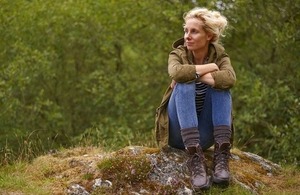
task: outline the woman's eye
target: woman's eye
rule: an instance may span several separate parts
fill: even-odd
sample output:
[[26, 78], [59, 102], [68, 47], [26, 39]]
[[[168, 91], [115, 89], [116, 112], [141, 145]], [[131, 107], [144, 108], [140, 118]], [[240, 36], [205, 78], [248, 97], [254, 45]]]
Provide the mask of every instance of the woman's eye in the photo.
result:
[[198, 31], [196, 30], [184, 30], [185, 33], [196, 33]]
[[194, 29], [184, 29], [184, 33], [186, 34], [191, 33], [189, 34], [194, 34], [198, 33], [198, 30]]

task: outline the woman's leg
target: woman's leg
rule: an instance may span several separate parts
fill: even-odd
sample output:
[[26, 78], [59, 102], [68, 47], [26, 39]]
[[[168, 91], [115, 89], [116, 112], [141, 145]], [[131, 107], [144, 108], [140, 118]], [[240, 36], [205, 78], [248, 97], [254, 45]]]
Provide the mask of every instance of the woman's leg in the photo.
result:
[[229, 90], [221, 90], [211, 89], [212, 93], [211, 92], [212, 106], [212, 114], [213, 112], [212, 118], [214, 127], [223, 126], [227, 126], [231, 127], [231, 119], [232, 105], [231, 94]]
[[231, 132], [231, 121], [232, 104], [231, 95], [229, 90], [216, 90], [211, 88], [208, 90], [211, 97], [212, 98], [208, 98], [211, 100], [212, 122], [213, 127], [214, 149], [213, 172], [212, 179], [214, 183], [224, 185], [228, 185], [229, 181], [229, 175], [230, 177], [229, 170], [228, 161], [230, 154], [231, 142], [230, 144]]
[[215, 128], [226, 126], [231, 127], [231, 96], [229, 90], [217, 90], [209, 87], [207, 91], [204, 103], [203, 109], [197, 118], [196, 116], [195, 97], [195, 85], [192, 83], [189, 84], [176, 84], [168, 105], [169, 121], [169, 145], [176, 148], [183, 149], [185, 148], [182, 138], [181, 133], [181, 129], [185, 129], [194, 127], [198, 127], [200, 134], [200, 143], [201, 147], [205, 150], [212, 146], [214, 143], [214, 126]]
[[227, 90], [217, 90], [210, 87], [207, 90], [203, 107], [201, 113], [198, 113], [198, 120], [200, 135], [200, 142], [204, 151], [213, 145], [215, 140], [214, 129], [221, 127], [222, 129], [224, 126], [230, 128], [231, 124], [231, 96], [230, 92]]
[[181, 149], [186, 149], [182, 139], [181, 130], [185, 129], [198, 127], [198, 122], [196, 113], [195, 96], [195, 83], [187, 83], [189, 84], [181, 83], [177, 83], [174, 88], [168, 104], [169, 124], [169, 145], [173, 147]]
[[202, 111], [199, 113], [198, 114], [198, 124], [199, 124], [198, 128], [201, 136], [200, 138], [200, 142], [203, 149], [204, 150], [205, 150], [209, 148], [213, 145], [214, 141], [213, 130], [212, 111], [212, 104], [211, 95], [211, 91], [209, 88], [206, 93], [206, 94]]
[[200, 140], [199, 135], [197, 113], [196, 114], [195, 91], [195, 82], [186, 84], [177, 83], [170, 98], [168, 106], [169, 120], [169, 145], [173, 147], [180, 148], [185, 148], [188, 154], [189, 154], [189, 158], [187, 162], [187, 166], [191, 173], [191, 182], [194, 189], [207, 189], [210, 185], [210, 181], [207, 175], [206, 171], [206, 167], [204, 155], [201, 147], [199, 144]]

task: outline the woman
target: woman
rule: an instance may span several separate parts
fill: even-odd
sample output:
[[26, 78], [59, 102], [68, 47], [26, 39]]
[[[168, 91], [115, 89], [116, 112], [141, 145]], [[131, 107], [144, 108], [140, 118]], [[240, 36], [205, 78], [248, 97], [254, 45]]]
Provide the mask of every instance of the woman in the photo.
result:
[[184, 14], [184, 37], [173, 44], [174, 50], [169, 54], [168, 67], [168, 72], [173, 81], [170, 85], [163, 98], [161, 105], [157, 110], [156, 127], [157, 142], [163, 146], [167, 144], [173, 147], [186, 150], [189, 155], [187, 165], [191, 173], [191, 183], [195, 190], [206, 189], [210, 187], [209, 177], [206, 171], [205, 157], [203, 151], [214, 145], [214, 155], [212, 181], [217, 184], [224, 184], [228, 185], [230, 175], [228, 165], [228, 159], [230, 155], [232, 132], [232, 119], [231, 115], [232, 109], [231, 95], [229, 90], [235, 83], [236, 77], [228, 55], [226, 54], [224, 49], [218, 42], [227, 24], [226, 18], [216, 11], [211, 11], [204, 8], [195, 8]]

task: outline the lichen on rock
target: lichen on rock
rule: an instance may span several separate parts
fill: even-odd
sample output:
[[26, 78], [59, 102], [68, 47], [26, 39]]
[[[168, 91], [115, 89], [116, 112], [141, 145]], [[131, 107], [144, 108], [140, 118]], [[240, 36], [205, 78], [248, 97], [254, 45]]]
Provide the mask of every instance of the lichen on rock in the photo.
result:
[[[70, 150], [37, 158], [32, 164], [32, 171], [34, 170], [37, 177], [41, 178], [53, 179], [53, 187], [57, 193], [62, 192], [72, 195], [87, 194], [170, 194], [188, 195], [193, 193], [190, 183], [189, 173], [185, 164], [188, 157], [184, 151], [168, 147], [162, 149], [137, 146], [130, 146], [114, 152], [106, 153], [96, 148]], [[229, 163], [231, 174], [231, 178], [229, 187], [237, 185], [253, 194], [260, 194], [261, 189], [266, 187], [271, 188], [279, 183], [275, 178], [281, 171], [280, 166], [257, 155], [241, 151], [237, 149], [233, 149]], [[213, 148], [204, 152], [208, 168], [208, 173], [211, 174], [211, 169], [213, 157]]]

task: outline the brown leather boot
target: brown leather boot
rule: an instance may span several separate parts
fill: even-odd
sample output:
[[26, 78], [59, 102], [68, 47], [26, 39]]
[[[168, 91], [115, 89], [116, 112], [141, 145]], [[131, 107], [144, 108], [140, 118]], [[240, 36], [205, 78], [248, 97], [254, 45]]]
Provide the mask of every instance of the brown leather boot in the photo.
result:
[[189, 158], [187, 162], [187, 166], [191, 174], [191, 182], [193, 187], [195, 191], [206, 189], [208, 189], [210, 186], [210, 181], [208, 176], [207, 175], [205, 160], [205, 158], [202, 149], [198, 144], [196, 147], [187, 147], [187, 153], [189, 154]]
[[220, 146], [217, 142], [215, 145], [214, 155], [213, 166], [213, 172], [212, 177], [213, 183], [224, 186], [228, 186], [229, 184], [230, 175], [229, 168], [229, 162], [231, 144], [229, 143], [222, 143]]
[[230, 141], [231, 139], [231, 128], [232, 127], [223, 125], [221, 126], [214, 127], [214, 136], [215, 142], [213, 166], [213, 172], [212, 177], [213, 183], [221, 185], [226, 186], [229, 184], [230, 175], [229, 168], [229, 161], [231, 145]]

